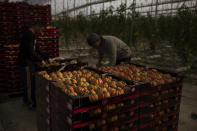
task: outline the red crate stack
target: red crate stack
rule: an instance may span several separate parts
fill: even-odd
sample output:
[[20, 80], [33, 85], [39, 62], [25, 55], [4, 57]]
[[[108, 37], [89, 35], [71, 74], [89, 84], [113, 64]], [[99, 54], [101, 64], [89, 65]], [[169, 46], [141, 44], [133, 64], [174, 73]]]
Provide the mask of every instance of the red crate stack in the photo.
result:
[[37, 77], [37, 74], [36, 76], [36, 81], [41, 81], [39, 82], [40, 83], [36, 82], [36, 89], [37, 87], [36, 94], [36, 99], [38, 108], [37, 109], [37, 123], [38, 131], [51, 131], [51, 122], [50, 111], [51, 113], [50, 106], [50, 98], [49, 94], [50, 90], [50, 85], [49, 81], [45, 80], [40, 77]]
[[[36, 78], [35, 82], [36, 88], [36, 93], [37, 109], [37, 123], [38, 131], [51, 131], [52, 126], [51, 115], [51, 94], [50, 96], [51, 90], [51, 86], [52, 88], [51, 82], [45, 79], [38, 73], [36, 73]], [[70, 64], [64, 69], [68, 71], [75, 70], [84, 66], [88, 64], [86, 63], [79, 63], [75, 64]], [[58, 71], [61, 66], [54, 67], [52, 66], [49, 68], [42, 69], [48, 72]], [[67, 62], [67, 63], [71, 62], [71, 59], [68, 59], [63, 62]], [[68, 67], [70, 68], [67, 68]]]
[[1, 92], [6, 91], [20, 91], [21, 84], [20, 81], [20, 77], [19, 66], [18, 68], [17, 63], [18, 55], [17, 57], [18, 51], [18, 44], [11, 44], [9, 45], [7, 44], [3, 46], [2, 47], [0, 50], [0, 73], [0, 90]]
[[152, 130], [150, 129], [159, 130], [168, 130], [170, 129], [177, 130], [178, 126], [178, 123], [180, 107], [181, 97], [182, 83], [182, 79], [178, 77], [177, 76], [177, 81], [173, 83], [170, 83], [163, 85], [151, 87], [149, 87], [153, 89], [143, 89], [146, 93], [140, 100], [143, 104], [144, 102], [144, 106], [140, 108], [140, 112], [139, 115], [142, 116], [146, 116], [145, 119], [141, 119], [139, 122], [139, 126], [141, 130]]
[[46, 30], [44, 30], [42, 34], [37, 35], [37, 39], [39, 44], [45, 53], [51, 58], [58, 57], [59, 55], [59, 38], [58, 29], [54, 27], [50, 26], [48, 26]]
[[[18, 65], [18, 60], [19, 46], [22, 34], [29, 25], [38, 21], [43, 24], [48, 25], [46, 26], [50, 27], [51, 21], [51, 10], [50, 5], [31, 5], [23, 3], [16, 3], [0, 2], [0, 24], [1, 28], [0, 33], [0, 84], [0, 93], [12, 93], [20, 91], [22, 91], [21, 82], [21, 76], [20, 69]], [[44, 32], [43, 37], [48, 37], [48, 38], [43, 40], [41, 43], [43, 48], [45, 48], [44, 51], [46, 51], [50, 58], [53, 57], [59, 56], [58, 41], [58, 33], [56, 28], [54, 27], [55, 28], [48, 29]], [[49, 38], [47, 34], [51, 34], [51, 38], [50, 36]]]
[[23, 16], [24, 22], [24, 26], [27, 27], [29, 26], [29, 23], [35, 22], [39, 22], [38, 21], [43, 24], [48, 25], [52, 24], [51, 23], [51, 10], [49, 5], [45, 6], [39, 5], [25, 5], [23, 6], [24, 10]]
[[17, 9], [15, 4], [13, 3], [0, 3], [0, 24], [1, 28], [0, 33], [0, 48], [1, 46], [0, 53], [0, 92], [4, 92], [21, 91], [20, 74], [19, 68], [17, 63], [19, 47], [19, 43], [20, 37], [18, 36], [20, 28], [20, 26], [22, 23], [22, 17], [17, 15], [21, 14], [21, 10], [19, 10]]
[[[141, 65], [135, 65], [138, 68], [134, 68], [134, 63], [121, 66], [123, 67], [118, 69], [114, 67], [96, 69], [96, 68], [85, 67], [89, 72], [93, 72], [102, 76], [102, 78], [110, 76], [115, 80], [127, 82], [127, 87], [123, 89], [125, 89], [125, 94], [120, 95], [116, 96], [112, 96], [108, 98], [99, 99], [96, 101], [92, 101], [86, 96], [70, 96], [69, 93], [65, 93], [66, 88], [68, 88], [69, 82], [64, 81], [65, 87], [59, 88], [57, 82], [49, 80], [47, 84], [42, 84], [47, 82], [47, 75], [42, 75], [37, 74], [36, 79], [36, 84], [39, 89], [37, 93], [40, 107], [40, 114], [42, 114], [42, 118], [39, 119], [40, 123], [40, 128], [45, 129], [50, 129], [55, 131], [66, 130], [80, 131], [97, 130], [119, 130], [126, 131], [124, 130], [143, 131], [162, 131], [160, 130], [167, 131], [169, 130], [176, 131], [178, 127], [179, 114], [181, 98], [183, 79], [179, 74], [153, 68], [149, 68]], [[142, 73], [153, 73], [152, 71], [163, 74], [162, 78], [166, 77], [165, 82], [158, 84], [145, 83], [141, 81], [135, 81], [129, 80], [124, 76], [123, 78], [118, 72], [119, 70], [123, 71], [126, 67], [132, 65], [132, 68], [126, 69], [130, 74], [135, 75], [131, 70], [133, 69], [137, 69]], [[64, 76], [67, 73], [75, 74], [79, 74], [77, 70], [69, 72], [63, 72]], [[71, 77], [71, 80], [77, 80], [77, 78]], [[51, 71], [47, 74], [52, 76]], [[60, 72], [54, 71], [54, 76], [55, 72], [59, 74]], [[61, 75], [58, 77], [61, 79]], [[77, 87], [75, 87], [77, 93]], [[141, 76], [145, 77], [144, 75]], [[85, 80], [89, 81], [88, 79]]]
[[[143, 130], [141, 131], [154, 130], [159, 131], [161, 130], [166, 131], [171, 130], [175, 131], [178, 130], [178, 124], [180, 108], [181, 98], [182, 93], [183, 77], [176, 73], [159, 69], [147, 67], [146, 66], [132, 63], [128, 63], [130, 64], [124, 64], [119, 66], [114, 66], [106, 68], [101, 67], [103, 68], [97, 69], [102, 72], [115, 74], [122, 77], [127, 80], [130, 79], [129, 76], [134, 76], [131, 80], [137, 82], [141, 81], [144, 82], [151, 78], [153, 80], [146, 82], [151, 85], [144, 88], [145, 87], [140, 87], [139, 92], [140, 96], [138, 105], [139, 103], [140, 107], [139, 110], [139, 114], [138, 127], [134, 130]], [[156, 84], [150, 82], [158, 82], [158, 80], [155, 76], [157, 75], [155, 74], [160, 74], [160, 80], [162, 77], [162, 83]], [[125, 68], [128, 73], [129, 71], [129, 75], [122, 75], [121, 73], [125, 74], [124, 70]], [[137, 70], [143, 75], [138, 74], [138, 76], [136, 75]], [[154, 74], [154, 78], [153, 76], [151, 77], [150, 73]], [[122, 72], [118, 71], [121, 70]]]
[[[41, 76], [42, 75], [36, 74], [36, 86], [40, 89], [37, 92], [37, 98], [39, 106], [38, 111], [40, 114], [38, 118], [39, 130], [43, 130], [44, 129], [57, 131], [62, 130], [85, 130], [83, 131], [89, 130], [92, 128], [100, 130], [108, 130], [117, 129], [126, 130], [133, 129], [137, 128], [138, 124], [138, 119], [139, 110], [140, 106], [138, 105], [139, 101], [139, 87], [143, 87], [146, 88], [147, 84], [140, 83], [136, 83], [128, 82], [128, 86], [125, 89], [126, 93], [124, 95], [116, 96], [109, 98], [98, 100], [100, 101], [91, 102], [88, 97], [74, 97], [70, 96], [63, 91], [58, 87], [52, 83]], [[122, 81], [119, 78], [112, 76], [113, 80]]]

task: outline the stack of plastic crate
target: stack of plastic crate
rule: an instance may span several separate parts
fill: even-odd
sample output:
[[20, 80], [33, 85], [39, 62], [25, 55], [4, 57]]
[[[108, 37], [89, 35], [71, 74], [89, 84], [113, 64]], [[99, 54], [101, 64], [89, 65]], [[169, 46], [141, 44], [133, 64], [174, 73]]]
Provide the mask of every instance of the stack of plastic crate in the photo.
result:
[[1, 93], [6, 92], [20, 92], [21, 90], [20, 74], [17, 62], [18, 57], [19, 45], [20, 36], [18, 36], [23, 21], [21, 16], [21, 10], [17, 8], [16, 9], [16, 4], [12, 3], [4, 3], [0, 2], [0, 24], [1, 28], [0, 33], [0, 79], [0, 91]]
[[[48, 105], [41, 108], [44, 108], [39, 110], [45, 111], [41, 114], [45, 115], [47, 110], [51, 112], [46, 116], [41, 125], [45, 125], [45, 127], [51, 127], [51, 130], [57, 130], [55, 131], [66, 130], [81, 130], [85, 131], [90, 130], [125, 130], [134, 129], [138, 127], [139, 109], [140, 108], [139, 104], [139, 94], [138, 89], [148, 86], [147, 84], [129, 82], [127, 81], [128, 89], [124, 95], [116, 96], [99, 100], [94, 102], [91, 102], [88, 97], [79, 97], [81, 96], [74, 97], [70, 96], [64, 92], [61, 88], [56, 86], [52, 81], [49, 81], [49, 88], [47, 93], [49, 93], [49, 97], [47, 97], [48, 100], [46, 101], [46, 97], [42, 99], [40, 95], [38, 96], [46, 103], [40, 105]], [[46, 85], [43, 84], [42, 80], [37, 80], [37, 85], [41, 87], [36, 87], [40, 89], [38, 94], [45, 92]], [[121, 81], [123, 81], [117, 77], [112, 76], [112, 78]], [[42, 79], [46, 79], [43, 77], [38, 75], [37, 78]], [[46, 119], [50, 121], [50, 125], [46, 124]], [[108, 75], [104, 76], [108, 78]], [[46, 96], [45, 94], [41, 96]], [[48, 117], [51, 119], [47, 119]]]
[[[21, 37], [24, 32], [29, 26], [30, 24], [38, 22], [47, 25], [48, 28], [45, 31], [42, 36], [39, 35], [38, 41], [43, 49], [44, 53], [46, 53], [51, 58], [59, 56], [58, 35], [58, 30], [54, 27], [50, 27], [51, 21], [51, 10], [50, 5], [31, 5], [23, 3], [16, 3], [0, 2], [0, 24], [1, 28], [0, 33], [0, 84], [0, 93], [10, 93], [21, 92], [23, 91], [21, 87], [21, 78], [20, 69], [17, 62], [18, 62], [19, 45], [20, 43]], [[44, 37], [41, 40], [40, 37]]]
[[50, 5], [29, 5], [27, 4], [22, 6], [23, 8], [24, 13], [23, 14], [24, 25], [26, 28], [29, 27], [30, 24], [35, 23], [35, 24], [37, 23], [46, 25], [50, 25], [51, 23], [51, 10]]
[[50, 111], [51, 113], [50, 106], [50, 98], [49, 94], [50, 90], [50, 82], [45, 79], [44, 79], [39, 75], [37, 73], [36, 78], [36, 96], [37, 108], [38, 106], [37, 111], [37, 123], [38, 131], [51, 131], [51, 122]]
[[[156, 85], [158, 86], [153, 86], [153, 84], [149, 83], [148, 82], [149, 86], [139, 88], [139, 95], [140, 93], [139, 101], [138, 106], [139, 104], [139, 116], [138, 127], [134, 129], [137, 130], [156, 130], [160, 131], [161, 130], [165, 131], [172, 130], [177, 130], [178, 128], [178, 123], [180, 107], [182, 90], [183, 80], [182, 76], [179, 75], [179, 74], [159, 69], [151, 68], [145, 66], [132, 63], [128, 63], [120, 68], [124, 68], [127, 69], [128, 64], [134, 65], [139, 69], [143, 69], [142, 72], [146, 72], [147, 74], [147, 71], [157, 70], [158, 72], [159, 73], [168, 75], [173, 77], [174, 79], [167, 82], [167, 81], [162, 84]], [[108, 73], [114, 73], [117, 75], [121, 75], [118, 70], [114, 70]], [[147, 79], [145, 75], [143, 79], [141, 76], [141, 80], [146, 79]], [[153, 82], [158, 80], [154, 78], [151, 82]], [[104, 72], [104, 69], [98, 69], [103, 72]], [[128, 77], [124, 76], [125, 79], [128, 79]], [[116, 69], [118, 68], [111, 67], [111, 68]]]
[[[150, 86], [150, 88], [142, 89], [141, 90], [146, 93], [144, 93], [143, 97], [141, 97], [140, 102], [145, 104], [144, 105], [144, 106], [140, 108], [139, 118], [140, 117], [145, 115], [144, 119], [139, 120], [139, 128], [142, 130], [154, 130], [161, 131], [159, 130], [165, 131], [174, 130], [172, 131], [178, 130], [178, 124], [180, 108], [181, 101], [182, 87], [183, 84], [182, 77], [174, 73], [164, 72], [170, 74], [175, 77], [176, 77], [176, 81], [156, 86]], [[165, 71], [160, 71], [163, 72]]]
[[[51, 90], [51, 81], [46, 80], [40, 73], [36, 73], [35, 81], [36, 85], [36, 93], [37, 111], [37, 126], [39, 131], [43, 131], [43, 130], [47, 131], [52, 129], [51, 125], [51, 98], [50, 94]], [[78, 63], [76, 64], [69, 64], [66, 66], [65, 70], [68, 71], [75, 70], [88, 64], [84, 63]], [[63, 66], [49, 66], [51, 67], [43, 68], [43, 70], [48, 72], [49, 73], [54, 72], [60, 69]], [[71, 59], [67, 59], [67, 60], [62, 61], [63, 63], [67, 62], [68, 63], [72, 60]]]
[[47, 27], [47, 29], [43, 31], [44, 32], [36, 37], [38, 37], [37, 41], [38, 43], [46, 54], [48, 56], [51, 58], [58, 57], [59, 55], [59, 36], [58, 29], [54, 27], [50, 26], [52, 27], [48, 26], [50, 27]]

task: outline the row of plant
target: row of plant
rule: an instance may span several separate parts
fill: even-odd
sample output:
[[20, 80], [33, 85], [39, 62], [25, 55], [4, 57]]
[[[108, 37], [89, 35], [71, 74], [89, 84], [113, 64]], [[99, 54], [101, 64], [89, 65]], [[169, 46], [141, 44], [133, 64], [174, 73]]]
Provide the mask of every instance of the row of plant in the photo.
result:
[[65, 39], [65, 43], [68, 44], [70, 40], [80, 38], [86, 38], [89, 33], [95, 32], [102, 35], [112, 35], [116, 36], [120, 38], [128, 44], [136, 43], [139, 41], [148, 41], [154, 45], [159, 43], [161, 41], [168, 41], [174, 44], [175, 47], [183, 57], [187, 57], [192, 55], [196, 55], [197, 49], [197, 43], [196, 45], [197, 37], [197, 8], [193, 9], [183, 6], [179, 9], [175, 15], [161, 15], [157, 17], [152, 16], [147, 13], [147, 16], [143, 16], [136, 12], [132, 9], [125, 13], [125, 6], [121, 5], [117, 10], [115, 14], [112, 10], [113, 7], [111, 7], [107, 10], [101, 11], [99, 15], [92, 15], [87, 17], [81, 14], [74, 18], [70, 17], [66, 15], [54, 21], [54, 23], [60, 30], [61, 36]]

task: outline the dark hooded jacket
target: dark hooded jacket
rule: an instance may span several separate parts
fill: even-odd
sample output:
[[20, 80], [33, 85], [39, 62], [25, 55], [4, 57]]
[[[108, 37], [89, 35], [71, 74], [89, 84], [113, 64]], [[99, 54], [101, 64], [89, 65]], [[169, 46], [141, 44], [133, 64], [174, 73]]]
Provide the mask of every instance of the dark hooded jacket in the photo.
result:
[[36, 37], [35, 36], [32, 32], [33, 31], [28, 30], [23, 34], [19, 48], [19, 65], [22, 66], [29, 66], [33, 65], [38, 62], [40, 62], [45, 59], [49, 59], [48, 58], [42, 51], [36, 41]]

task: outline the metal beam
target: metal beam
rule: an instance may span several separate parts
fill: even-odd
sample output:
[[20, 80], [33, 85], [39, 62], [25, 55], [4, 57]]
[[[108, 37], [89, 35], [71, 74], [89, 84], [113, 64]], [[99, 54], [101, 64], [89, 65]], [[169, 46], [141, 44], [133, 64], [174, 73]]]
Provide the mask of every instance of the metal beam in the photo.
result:
[[[165, 11], [169, 11], [178, 10], [178, 8], [171, 8], [173, 9], [169, 8], [168, 9], [156, 10], [159, 12]], [[147, 13], [156, 12], [154, 11], [146, 11], [142, 12], [137, 12], [140, 13]], [[193, 7], [189, 7], [189, 9], [193, 9], [197, 7], [195, 6], [191, 6]], [[184, 9], [183, 8], [183, 10], [184, 10]], [[170, 12], [169, 13], [170, 15]]]
[[156, 6], [157, 3], [158, 7], [160, 5], [171, 4], [183, 2], [193, 1], [195, 0], [174, 0], [172, 1], [167, 1], [155, 3], [148, 4], [146, 5], [136, 6], [136, 8], [141, 8], [153, 6]]
[[[62, 12], [55, 15], [53, 16], [58, 16], [64, 14], [65, 12], [67, 13], [77, 10], [88, 7], [88, 6], [92, 6], [92, 5], [104, 3], [114, 1], [118, 1], [116, 0], [99, 0], [101, 1], [90, 2], [92, 1], [85, 3], [87, 4], [82, 5], [69, 9], [67, 7], [67, 10]], [[160, 6], [158, 5], [172, 4], [170, 5], [177, 3], [186, 2], [193, 1], [195, 0], [167, 0], [169, 1], [165, 1], [156, 3], [146, 4], [148, 5], [135, 6], [135, 9], [139, 8], [150, 7], [152, 8], [152, 6], [157, 6], [155, 5]], [[95, 15], [99, 15], [101, 13], [95, 13], [97, 14], [93, 14]], [[131, 7], [127, 8], [125, 9], [127, 10], [131, 9], [129, 8]], [[115, 10], [112, 12], [116, 12], [119, 10]], [[150, 12], [154, 12], [156, 11], [152, 11]], [[149, 12], [151, 11], [146, 11]]]
[[156, 5], [155, 12], [155, 16], [157, 16], [158, 6], [158, 0], [156, 0]]
[[70, 12], [84, 8], [85, 8], [92, 5], [104, 3], [114, 1], [118, 1], [116, 0], [99, 0], [101, 1], [96, 1], [87, 3], [83, 5], [78, 6], [67, 10], [68, 11], [64, 11], [60, 13], [59, 13], [55, 15], [60, 15], [65, 12], [69, 13]]
[[[157, 5], [155, 4], [159, 5], [162, 5], [162, 3], [164, 4], [167, 4], [171, 2], [163, 2], [159, 3], [158, 1], [158, 3], [150, 4], [142, 6], [136, 6], [135, 9], [140, 8], [146, 7], [150, 7], [150, 5], [155, 6]], [[178, 3], [183, 2], [192, 1], [194, 0], [173, 0], [172, 4], [173, 3]], [[155, 10], [151, 10], [153, 11], [148, 11], [142, 13], [152, 12], [155, 12]], [[95, 15], [99, 15], [101, 13], [95, 13], [97, 14], [93, 14]], [[178, 8], [174, 8], [173, 10], [180, 9]], [[119, 10], [115, 10], [112, 12], [116, 12]], [[130, 7], [126, 9], [127, 10], [131, 9], [130, 8]], [[191, 8], [196, 8], [194, 7], [196, 6], [192, 7]], [[159, 10], [157, 11], [161, 11], [163, 10]], [[187, 7], [189, 8], [191, 7]], [[164, 10], [165, 12], [165, 9]], [[170, 10], [170, 9], [169, 8], [169, 10]], [[140, 13], [141, 13], [141, 12], [140, 11]]]

